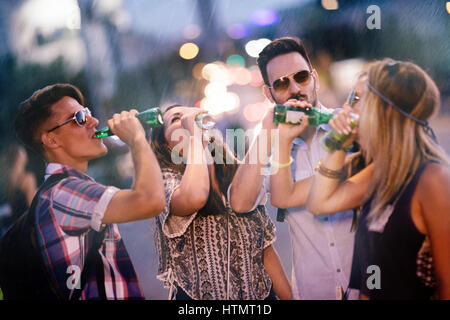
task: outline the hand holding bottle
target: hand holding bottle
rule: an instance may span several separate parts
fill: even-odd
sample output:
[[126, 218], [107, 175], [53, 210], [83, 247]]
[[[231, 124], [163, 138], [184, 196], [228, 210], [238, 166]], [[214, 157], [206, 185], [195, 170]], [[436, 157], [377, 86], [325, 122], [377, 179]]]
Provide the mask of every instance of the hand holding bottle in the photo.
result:
[[355, 139], [357, 131], [357, 127], [355, 121], [355, 115], [352, 116], [351, 110], [349, 106], [345, 103], [344, 109], [337, 113], [329, 122], [330, 127], [338, 134], [349, 136], [344, 140], [342, 142], [342, 146], [346, 146], [351, 144]]
[[108, 120], [108, 125], [113, 134], [117, 135], [121, 140], [131, 147], [136, 142], [143, 139], [145, 142], [145, 132], [140, 122], [136, 116], [138, 114], [138, 110], [133, 109], [129, 111], [123, 111], [119, 114], [114, 114], [112, 119]]
[[358, 122], [358, 115], [351, 112], [351, 109], [348, 104], [344, 104], [344, 109], [337, 113], [329, 122], [329, 124], [332, 130], [327, 133], [326, 135], [321, 138], [320, 143], [325, 150], [329, 152], [333, 152], [335, 150], [340, 150], [352, 144], [355, 139], [357, 131]]

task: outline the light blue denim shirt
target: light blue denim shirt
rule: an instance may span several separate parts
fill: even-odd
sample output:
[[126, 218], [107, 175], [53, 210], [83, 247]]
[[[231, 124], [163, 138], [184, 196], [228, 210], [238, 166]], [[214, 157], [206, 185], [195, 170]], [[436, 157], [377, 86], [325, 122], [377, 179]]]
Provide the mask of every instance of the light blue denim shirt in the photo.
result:
[[[349, 210], [328, 215], [316, 216], [306, 210], [305, 206], [288, 209], [284, 220], [288, 223], [292, 247], [292, 271], [291, 282], [293, 299], [324, 299], [333, 300], [337, 298], [336, 289], [339, 285], [345, 291], [348, 285], [351, 270], [354, 240], [355, 233], [351, 229], [353, 217], [353, 211]], [[326, 151], [320, 146], [319, 139], [330, 129], [328, 125], [321, 125], [317, 128], [310, 147], [300, 138], [294, 139], [291, 148], [291, 155], [294, 160], [291, 166], [291, 170], [294, 181], [298, 181], [315, 175], [314, 169], [321, 158], [325, 157]], [[352, 290], [349, 299], [358, 299], [358, 293]], [[334, 110], [328, 109], [331, 113]]]

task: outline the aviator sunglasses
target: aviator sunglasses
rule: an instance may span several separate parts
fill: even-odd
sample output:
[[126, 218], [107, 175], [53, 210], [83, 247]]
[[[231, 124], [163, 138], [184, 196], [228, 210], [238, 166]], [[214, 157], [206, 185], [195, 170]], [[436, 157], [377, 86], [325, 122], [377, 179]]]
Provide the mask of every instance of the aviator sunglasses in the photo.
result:
[[92, 115], [90, 110], [86, 107], [84, 108], [79, 110], [75, 112], [73, 116], [67, 120], [51, 129], [46, 132], [50, 132], [66, 124], [72, 122], [70, 121], [75, 121], [79, 126], [83, 126], [86, 124], [87, 120], [87, 116], [91, 116]]
[[304, 70], [302, 70], [279, 78], [274, 81], [273, 80], [272, 86], [269, 86], [269, 88], [273, 88], [276, 91], [280, 92], [284, 91], [288, 89], [290, 84], [290, 78], [292, 77], [296, 83], [300, 85], [305, 86], [309, 84], [312, 76], [312, 71]]

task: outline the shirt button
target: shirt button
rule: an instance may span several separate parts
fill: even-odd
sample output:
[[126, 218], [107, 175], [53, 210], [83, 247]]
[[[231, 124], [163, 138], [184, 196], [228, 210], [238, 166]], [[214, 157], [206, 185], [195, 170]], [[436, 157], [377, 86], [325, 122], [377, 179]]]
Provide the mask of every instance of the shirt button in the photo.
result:
[[332, 248], [334, 246], [334, 242], [331, 242], [330, 245]]
[[337, 272], [340, 273], [341, 271], [340, 267], [339, 269], [338, 267]]

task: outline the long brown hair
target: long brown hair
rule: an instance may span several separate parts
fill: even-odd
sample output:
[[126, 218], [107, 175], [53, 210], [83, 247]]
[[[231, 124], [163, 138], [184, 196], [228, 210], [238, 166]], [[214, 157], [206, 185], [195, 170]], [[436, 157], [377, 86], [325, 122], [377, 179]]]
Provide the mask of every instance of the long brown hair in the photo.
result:
[[368, 71], [368, 84], [403, 111], [417, 119], [416, 121], [404, 115], [382, 99], [374, 90], [368, 87], [362, 102], [362, 108], [360, 116], [359, 133], [361, 146], [368, 162], [373, 161], [375, 165], [375, 171], [367, 193], [363, 202], [372, 199], [371, 211], [369, 215], [370, 219], [376, 219], [388, 205], [395, 205], [406, 187], [421, 164], [431, 159], [448, 165], [449, 161], [445, 152], [439, 145], [426, 131], [427, 127], [422, 124], [439, 111], [440, 99], [439, 91], [433, 80], [418, 66], [410, 62], [396, 62], [390, 59], [385, 59], [372, 63]]
[[[210, 191], [207, 202], [203, 208], [199, 212], [199, 214], [204, 216], [209, 215], [214, 215], [224, 213], [226, 208], [221, 197], [226, 196], [229, 185], [230, 185], [238, 167], [237, 159], [234, 154], [222, 140], [216, 139], [211, 144], [209, 150], [222, 150], [223, 159], [222, 163], [214, 163], [215, 175], [219, 186], [219, 190], [216, 190], [213, 186], [211, 179], [210, 180]], [[168, 169], [181, 174], [184, 174], [186, 167], [185, 163], [178, 164], [172, 163], [171, 150], [164, 136], [164, 126], [160, 126], [160, 127], [152, 129], [150, 145], [154, 151], [162, 170]], [[183, 106], [178, 104], [174, 104], [167, 108], [164, 113], [173, 108]], [[227, 159], [233, 159], [232, 163], [227, 163]]]

